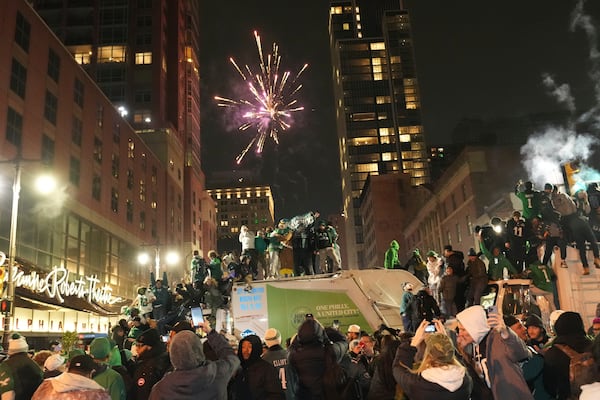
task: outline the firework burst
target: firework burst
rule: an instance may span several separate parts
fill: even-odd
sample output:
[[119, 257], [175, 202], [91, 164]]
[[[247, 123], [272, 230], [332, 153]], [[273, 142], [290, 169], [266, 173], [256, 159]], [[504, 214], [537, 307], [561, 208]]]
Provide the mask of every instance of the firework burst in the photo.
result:
[[277, 44], [273, 43], [271, 53], [264, 57], [260, 37], [256, 31], [254, 32], [259, 58], [259, 72], [255, 73], [247, 64], [242, 70], [233, 58], [229, 58], [231, 63], [247, 85], [249, 93], [249, 98], [233, 99], [215, 96], [218, 106], [236, 108], [240, 110], [244, 121], [239, 127], [239, 131], [245, 131], [251, 128], [256, 129], [256, 134], [236, 158], [236, 163], [240, 164], [247, 152], [255, 145], [256, 153], [261, 153], [267, 137], [272, 138], [275, 143], [279, 145], [279, 135], [290, 127], [292, 122], [291, 114], [305, 108], [297, 105], [297, 100], [293, 97], [303, 87], [298, 81], [301, 75], [308, 65], [304, 65], [295, 76], [291, 77], [291, 73], [287, 71], [280, 75], [280, 68], [281, 58]]

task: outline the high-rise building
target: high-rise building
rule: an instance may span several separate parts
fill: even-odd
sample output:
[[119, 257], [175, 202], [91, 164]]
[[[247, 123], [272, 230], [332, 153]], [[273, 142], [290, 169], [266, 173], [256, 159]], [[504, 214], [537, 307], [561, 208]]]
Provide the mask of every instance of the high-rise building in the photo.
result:
[[241, 226], [246, 225], [254, 234], [260, 229], [274, 226], [274, 204], [270, 186], [258, 186], [244, 186], [209, 189], [208, 191], [217, 206], [217, 236], [219, 251], [230, 251], [242, 249], [238, 239]]
[[[167, 272], [171, 283], [182, 277], [184, 269], [165, 268], [168, 250], [177, 250], [180, 256], [179, 268], [187, 258], [182, 244], [183, 172], [177, 161], [166, 152], [158, 152], [145, 134], [135, 130], [53, 33], [26, 0], [0, 2], [0, 51], [4, 56], [0, 60], [0, 199], [0, 251], [15, 257], [17, 270], [10, 279], [15, 285], [13, 328], [31, 336], [58, 335], [66, 331], [91, 332], [107, 332], [110, 326], [107, 315], [119, 313], [121, 304], [131, 304], [139, 286], [147, 286], [150, 271]], [[41, 172], [52, 172], [60, 185], [49, 197], [41, 197], [33, 188], [34, 178]], [[200, 209], [193, 217], [215, 220], [213, 199], [204, 198], [205, 203], [213, 204], [212, 217], [209, 208]], [[184, 149], [173, 128], [162, 132], [175, 149]], [[145, 248], [155, 255], [150, 262], [140, 265], [136, 257]], [[17, 202], [11, 202], [11, 182], [19, 195]], [[202, 192], [192, 193], [193, 204], [203, 199]], [[0, 275], [2, 281], [8, 276], [2, 267]]]
[[408, 12], [403, 10], [399, 0], [331, 0], [329, 28], [337, 122], [341, 169], [343, 205], [346, 218], [347, 248], [356, 248], [356, 254], [348, 253], [348, 264], [351, 268], [364, 266], [362, 220], [360, 213], [360, 195], [368, 176], [402, 172], [410, 176], [410, 185], [415, 186], [430, 182], [429, 169], [423, 129], [421, 122], [419, 92], [411, 36], [411, 27]]
[[213, 201], [205, 194], [205, 180], [200, 161], [200, 105], [198, 60], [199, 46], [199, 0], [113, 0], [107, 1], [85, 0], [31, 0], [32, 5], [66, 47], [75, 59], [98, 85], [113, 104], [160, 160], [164, 168], [167, 188], [158, 195], [166, 208], [165, 219], [157, 223], [167, 226], [167, 236], [158, 240], [182, 243], [186, 253], [194, 250], [214, 247], [214, 239], [205, 236], [215, 224], [214, 213], [210, 209]]

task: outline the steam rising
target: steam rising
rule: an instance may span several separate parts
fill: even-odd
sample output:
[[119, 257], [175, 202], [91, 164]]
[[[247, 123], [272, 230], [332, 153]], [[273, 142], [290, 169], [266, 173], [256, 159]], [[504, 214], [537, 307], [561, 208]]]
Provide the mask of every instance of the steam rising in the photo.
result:
[[522, 162], [527, 171], [530, 180], [540, 186], [547, 182], [554, 183], [559, 183], [563, 181], [560, 165], [572, 161], [580, 161], [580, 171], [576, 177], [579, 186], [585, 187], [585, 182], [595, 182], [600, 181], [600, 173], [586, 164], [594, 152], [593, 147], [599, 144], [599, 140], [591, 134], [577, 131], [577, 124], [584, 124], [594, 130], [600, 129], [600, 53], [597, 48], [597, 30], [590, 16], [585, 14], [584, 10], [585, 0], [579, 0], [571, 15], [570, 31], [580, 28], [585, 32], [588, 41], [590, 66], [589, 76], [594, 85], [596, 104], [588, 110], [577, 116], [575, 102], [569, 83], [557, 83], [551, 75], [547, 73], [542, 76], [543, 83], [548, 90], [550, 95], [567, 108], [573, 117], [562, 126], [549, 126], [542, 132], [537, 132], [530, 136], [526, 144], [521, 148]]

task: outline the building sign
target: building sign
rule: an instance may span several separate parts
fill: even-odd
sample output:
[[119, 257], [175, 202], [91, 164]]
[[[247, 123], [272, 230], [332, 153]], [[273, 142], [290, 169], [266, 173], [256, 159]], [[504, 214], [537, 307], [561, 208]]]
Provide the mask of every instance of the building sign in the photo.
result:
[[92, 275], [83, 277], [79, 276], [74, 276], [64, 267], [54, 266], [52, 270], [44, 276], [35, 271], [27, 274], [16, 266], [13, 266], [13, 279], [16, 287], [22, 287], [58, 300], [63, 303], [66, 296], [75, 296], [86, 300], [91, 303], [106, 304], [111, 305], [124, 300], [120, 297], [114, 297], [112, 294], [112, 288], [106, 284], [100, 285], [100, 281], [96, 275]]

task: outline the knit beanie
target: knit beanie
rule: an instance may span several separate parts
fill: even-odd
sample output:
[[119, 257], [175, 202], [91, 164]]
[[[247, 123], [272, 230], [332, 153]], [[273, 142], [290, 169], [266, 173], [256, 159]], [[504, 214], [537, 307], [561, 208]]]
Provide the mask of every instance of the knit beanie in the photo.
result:
[[264, 339], [265, 342], [268, 347], [271, 347], [275, 345], [280, 345], [282, 341], [281, 335], [280, 333], [277, 329], [273, 328], [270, 328], [265, 332]]
[[583, 321], [580, 314], [576, 312], [566, 311], [559, 316], [554, 326], [554, 329], [557, 335], [578, 335], [585, 336], [585, 331]]
[[170, 359], [173, 366], [176, 370], [190, 370], [199, 366], [205, 359], [202, 342], [200, 338], [192, 331], [184, 330], [174, 335], [169, 346]]
[[542, 320], [538, 315], [534, 314], [528, 316], [525, 322], [525, 327], [534, 326], [544, 329], [545, 329], [545, 327]]
[[90, 345], [90, 349], [89, 354], [95, 359], [104, 359], [109, 356], [111, 349], [109, 340], [104, 337], [99, 338], [94, 338]]
[[9, 341], [8, 354], [9, 356], [17, 353], [26, 352], [30, 349], [24, 336], [22, 336], [18, 333], [13, 333]]

